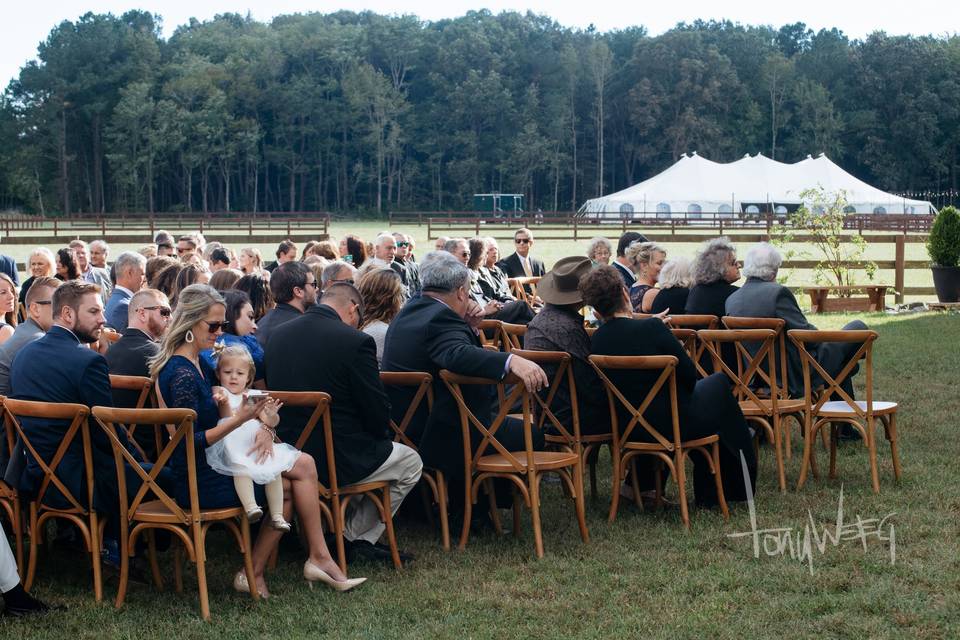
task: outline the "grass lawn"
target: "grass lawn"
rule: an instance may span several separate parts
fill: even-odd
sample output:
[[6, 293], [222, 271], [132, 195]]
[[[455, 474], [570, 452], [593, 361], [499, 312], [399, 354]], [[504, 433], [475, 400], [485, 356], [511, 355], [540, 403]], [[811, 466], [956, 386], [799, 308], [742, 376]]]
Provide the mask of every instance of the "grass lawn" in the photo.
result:
[[[599, 499], [587, 502], [591, 542], [581, 545], [571, 507], [555, 484], [544, 489], [545, 559], [535, 560], [527, 515], [520, 537], [473, 536], [465, 552], [442, 552], [432, 529], [406, 518], [399, 523], [400, 547], [417, 553], [416, 563], [401, 572], [379, 565], [354, 564], [350, 573], [371, 578], [355, 592], [340, 595], [324, 588], [308, 590], [299, 574], [303, 555], [283, 552], [277, 570], [267, 576], [275, 599], [257, 604], [230, 589], [231, 574], [238, 568], [238, 555], [223, 533], [210, 536], [209, 567], [212, 624], [201, 622], [192, 570], [187, 571], [184, 595], [134, 586], [122, 611], [111, 607], [116, 580], [105, 583], [106, 602], [94, 604], [85, 561], [55, 550], [41, 562], [35, 592], [39, 597], [68, 605], [68, 611], [25, 622], [0, 620], [1, 638], [255, 638], [260, 637], [403, 638], [957, 638], [960, 616], [957, 517], [959, 508], [955, 437], [960, 319], [957, 315], [868, 316], [863, 319], [881, 334], [875, 348], [876, 398], [900, 401], [899, 427], [904, 478], [895, 485], [886, 440], [880, 439], [881, 495], [872, 494], [865, 449], [857, 444], [841, 445], [838, 480], [812, 480], [800, 491], [777, 492], [772, 452], [764, 447], [756, 502], [758, 526], [802, 529], [810, 516], [820, 527], [833, 525], [842, 486], [846, 518], [879, 518], [895, 512], [896, 562], [891, 564], [889, 546], [878, 541], [844, 542], [813, 554], [813, 568], [788, 557], [754, 557], [751, 541], [727, 535], [751, 529], [746, 505], [733, 506], [729, 523], [716, 512], [691, 509], [692, 529], [686, 534], [676, 513], [641, 513], [627, 505], [613, 525], [606, 523], [609, 464], [602, 466]], [[851, 316], [818, 316], [820, 328], [840, 328]], [[794, 437], [794, 458], [788, 464], [788, 484], [796, 481], [800, 450]], [[167, 576], [172, 576], [171, 555], [160, 559]], [[826, 452], [817, 447], [822, 471], [827, 466]]]

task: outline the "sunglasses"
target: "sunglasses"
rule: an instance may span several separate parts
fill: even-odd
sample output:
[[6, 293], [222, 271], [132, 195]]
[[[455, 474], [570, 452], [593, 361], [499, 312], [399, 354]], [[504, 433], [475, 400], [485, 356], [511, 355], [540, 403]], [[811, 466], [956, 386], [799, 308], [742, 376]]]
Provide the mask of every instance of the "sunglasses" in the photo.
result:
[[172, 313], [172, 309], [168, 307], [158, 306], [146, 306], [141, 308], [141, 309], [150, 311], [155, 310], [159, 310], [161, 316], [165, 317], [169, 317]]
[[177, 247], [177, 253], [180, 254], [194, 251], [194, 249], [188, 248], [190, 247], [184, 248]]
[[399, 248], [406, 247], [410, 246], [410, 243], [405, 241], [401, 241], [396, 243], [396, 246]]
[[45, 300], [41, 301], [34, 301], [33, 304], [44, 305], [52, 305], [52, 300]]
[[517, 244], [527, 244], [531, 243], [531, 239], [516, 239], [515, 242]]
[[204, 321], [205, 325], [206, 323], [211, 334], [223, 329], [231, 323], [228, 321], [216, 321], [212, 322], [208, 321]]

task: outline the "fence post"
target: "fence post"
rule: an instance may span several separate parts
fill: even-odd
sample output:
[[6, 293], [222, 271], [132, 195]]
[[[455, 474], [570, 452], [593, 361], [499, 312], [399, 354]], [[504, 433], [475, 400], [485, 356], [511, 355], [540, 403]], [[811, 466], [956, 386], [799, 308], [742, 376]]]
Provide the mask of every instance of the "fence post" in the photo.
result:
[[253, 216], [248, 216], [248, 236], [252, 237], [253, 233]]
[[53, 219], [54, 225], [54, 236], [58, 236], [58, 217], [54, 217]]
[[106, 237], [106, 218], [101, 215], [100, 219], [101, 225], [101, 236], [104, 240]]
[[898, 305], [904, 303], [904, 283], [905, 279], [904, 275], [905, 267], [905, 235], [897, 235], [895, 241], [895, 283], [896, 295], [895, 300]]
[[289, 216], [286, 221], [286, 225], [287, 237], [289, 239], [291, 235], [291, 222]]
[[578, 240], [577, 219], [575, 216], [573, 219], [573, 236], [574, 242]]
[[199, 231], [202, 235], [204, 232], [204, 220], [205, 216], [201, 215], [199, 219]]
[[154, 215], [155, 214], [151, 213], [149, 218], [150, 240], [152, 242], [155, 236], [155, 226]]

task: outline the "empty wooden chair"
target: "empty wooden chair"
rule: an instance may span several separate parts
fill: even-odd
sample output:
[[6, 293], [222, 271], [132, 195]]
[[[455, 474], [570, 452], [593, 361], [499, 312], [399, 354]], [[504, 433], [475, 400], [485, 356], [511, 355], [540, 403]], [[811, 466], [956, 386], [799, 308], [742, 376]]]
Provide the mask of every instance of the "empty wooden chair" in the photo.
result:
[[[576, 452], [554, 451], [534, 451], [532, 441], [533, 418], [530, 395], [517, 377], [510, 373], [503, 381], [457, 375], [447, 370], [441, 370], [441, 377], [455, 399], [460, 413], [464, 460], [464, 515], [459, 548], [465, 548], [469, 534], [472, 510], [481, 486], [486, 486], [492, 515], [497, 525], [496, 505], [491, 480], [501, 478], [512, 482], [531, 512], [536, 555], [539, 559], [544, 553], [540, 515], [540, 477], [547, 472], [557, 473], [573, 498], [583, 541], [589, 541], [584, 517], [583, 494], [574, 479], [582, 476], [580, 456]], [[467, 385], [493, 385], [512, 384], [512, 389], [489, 426], [484, 425], [467, 406], [461, 387]], [[519, 401], [523, 406], [524, 451], [508, 451], [495, 437], [507, 417], [509, 408]], [[482, 438], [479, 445], [474, 451], [470, 434], [475, 429]]]
[[324, 446], [328, 476], [317, 481], [321, 510], [335, 534], [339, 566], [345, 573], [347, 568], [344, 534], [346, 511], [351, 499], [356, 496], [364, 496], [376, 506], [385, 525], [385, 530], [394, 566], [399, 570], [402, 566], [393, 525], [389, 481], [379, 481], [340, 486], [337, 479], [336, 459], [333, 441], [333, 430], [330, 413], [331, 395], [321, 392], [267, 391], [275, 399], [290, 407], [312, 408], [313, 412], [304, 427], [294, 446], [298, 449], [302, 449], [319, 422], [323, 430]]
[[[738, 329], [734, 330], [702, 330], [698, 332], [699, 339], [712, 359], [715, 371], [724, 373], [731, 382], [741, 410], [747, 420], [762, 428], [774, 449], [780, 492], [786, 492], [786, 485], [783, 455], [782, 433], [786, 415], [795, 413], [803, 408], [803, 401], [782, 399], [777, 383], [775, 351], [776, 347], [776, 332], [771, 329]], [[730, 367], [723, 357], [723, 345], [733, 345], [737, 357], [735, 370]], [[757, 387], [770, 389], [769, 397], [760, 397]]]
[[[2, 474], [0, 474], [0, 508], [7, 517], [11, 525], [10, 530], [15, 540], [15, 554], [18, 571], [22, 576], [26, 569], [23, 556], [24, 552], [23, 523], [20, 500], [16, 487], [12, 486], [3, 480]], [[5, 447], [7, 456], [11, 456], [14, 449], [16, 438], [14, 431], [4, 427], [4, 437], [0, 447]], [[4, 397], [0, 395], [0, 421], [2, 417]]]
[[[138, 394], [135, 406], [130, 408], [142, 409], [147, 408], [155, 408], [156, 404], [153, 381], [149, 377], [109, 374], [111, 389], [135, 392]], [[156, 453], [163, 449], [163, 442], [167, 436], [163, 425], [145, 425], [151, 427], [153, 432], [152, 438], [145, 438], [142, 434], [139, 440], [136, 436], [137, 424], [123, 425], [131, 442], [146, 461], [153, 461], [156, 457]], [[145, 444], [151, 439], [153, 443]], [[151, 448], [149, 452], [144, 447]]]
[[[166, 530], [181, 542], [189, 558], [196, 566], [201, 613], [204, 620], [210, 619], [206, 572], [206, 537], [211, 525], [222, 524], [234, 535], [243, 556], [245, 571], [252, 598], [258, 601], [252, 558], [250, 524], [242, 507], [203, 509], [199, 507], [193, 425], [197, 415], [191, 409], [119, 409], [104, 407], [93, 407], [93, 416], [112, 445], [119, 489], [121, 570], [115, 606], [119, 608], [124, 602], [128, 585], [129, 560], [134, 554], [140, 534], [148, 534], [151, 564], [156, 585], [162, 587], [152, 536], [153, 530]], [[149, 471], [141, 467], [117, 437], [117, 428], [131, 424], [164, 426], [172, 430], [172, 435], [159, 453], [157, 460]], [[159, 485], [158, 478], [179, 446], [184, 446], [189, 489], [190, 505], [181, 505]], [[131, 497], [124, 468], [132, 468], [142, 482]], [[178, 552], [175, 567], [177, 589], [182, 590]]]
[[[411, 421], [425, 400], [428, 411], [432, 409], [433, 401], [432, 383], [434, 378], [429, 374], [421, 372], [381, 372], [380, 377], [384, 387], [391, 387], [409, 386], [418, 388], [399, 423], [391, 419], [390, 426], [395, 435], [394, 440], [417, 450], [417, 446], [411, 441], [406, 432]], [[444, 550], [450, 551], [447, 485], [443, 471], [424, 467], [420, 480], [429, 486], [434, 502], [438, 505], [441, 533], [441, 542]]]
[[[103, 522], [93, 507], [94, 479], [90, 433], [88, 424], [89, 408], [78, 404], [38, 402], [5, 398], [4, 403], [6, 429], [20, 440], [30, 458], [36, 461], [42, 473], [36, 494], [29, 502], [29, 528], [31, 539], [27, 574], [22, 586], [29, 591], [35, 579], [38, 547], [42, 540], [42, 532], [47, 521], [54, 519], [67, 520], [76, 526], [90, 555], [93, 576], [95, 600], [102, 600], [101, 549]], [[50, 459], [43, 459], [20, 423], [23, 418], [67, 423], [58, 447]], [[67, 452], [78, 438], [82, 449], [83, 478], [86, 490], [83, 495], [75, 495], [58, 476], [58, 469]], [[48, 493], [54, 488], [59, 492], [63, 506], [53, 506], [44, 501]]]
[[[679, 505], [684, 526], [689, 530], [689, 516], [686, 498], [686, 458], [694, 450], [704, 457], [715, 479], [718, 499], [724, 518], [729, 515], [723, 491], [719, 460], [719, 436], [713, 435], [686, 441], [681, 441], [677, 399], [676, 376], [677, 358], [673, 356], [607, 356], [591, 355], [589, 360], [605, 385], [609, 401], [612, 427], [613, 490], [608, 520], [612, 522], [616, 517], [619, 508], [620, 488], [633, 461], [640, 456], [650, 456], [666, 465], [677, 484]], [[625, 397], [607, 375], [607, 370], [633, 370], [648, 371], [659, 375], [644, 397], [637, 404]], [[671, 410], [672, 430], [670, 437], [664, 437], [644, 416], [646, 410], [661, 391], [668, 393]], [[630, 420], [621, 428], [617, 407], [622, 406], [630, 416]], [[646, 431], [649, 441], [634, 440], [630, 437], [638, 427]], [[639, 503], [639, 492], [634, 474], [634, 497]]]
[[[830, 427], [830, 478], [836, 478], [836, 456], [838, 423], [847, 423], [859, 432], [868, 451], [872, 485], [875, 493], [880, 492], [875, 429], [877, 424], [882, 425], [890, 446], [895, 479], [900, 480], [901, 470], [897, 447], [896, 419], [898, 403], [875, 400], [873, 396], [873, 344], [879, 335], [873, 330], [812, 331], [808, 330], [789, 330], [788, 337], [796, 346], [801, 357], [804, 381], [806, 412], [805, 421], [804, 456], [797, 488], [802, 487], [806, 479], [806, 468], [813, 454], [812, 449], [818, 431], [825, 427]], [[835, 376], [828, 373], [808, 349], [808, 344], [861, 343]], [[847, 378], [851, 378], [860, 360], [864, 360], [865, 378], [865, 400], [854, 400], [841, 386]], [[811, 387], [814, 372], [825, 382], [824, 392], [814, 400]], [[841, 400], [830, 400], [833, 395], [839, 396]]]
[[537, 285], [541, 279], [538, 275], [534, 277], [522, 277], [508, 278], [507, 282], [514, 297], [527, 303], [532, 306], [537, 295]]

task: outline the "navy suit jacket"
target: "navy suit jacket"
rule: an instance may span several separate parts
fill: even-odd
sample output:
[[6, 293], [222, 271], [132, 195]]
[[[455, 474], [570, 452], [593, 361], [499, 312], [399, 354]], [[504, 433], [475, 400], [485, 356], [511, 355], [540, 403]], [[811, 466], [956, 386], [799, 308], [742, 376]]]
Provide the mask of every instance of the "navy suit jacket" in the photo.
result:
[[105, 321], [105, 325], [118, 331], [122, 331], [127, 328], [129, 305], [132, 295], [116, 286], [113, 290], [104, 310]]
[[[15, 358], [11, 370], [12, 398], [22, 400], [81, 404], [89, 406], [113, 406], [107, 363], [103, 356], [81, 344], [73, 333], [55, 324], [43, 338], [23, 347]], [[94, 507], [100, 512], [115, 513], [118, 509], [118, 494], [116, 469], [109, 440], [91, 416], [90, 427], [95, 482]], [[47, 462], [52, 459], [68, 426], [67, 422], [22, 418], [21, 425], [38, 454]], [[85, 502], [85, 490], [82, 440], [78, 433], [56, 471], [58, 476], [81, 504]], [[26, 466], [19, 480], [19, 488], [28, 493], [35, 493], [44, 474], [35, 459], [28, 455]], [[58, 490], [51, 485], [43, 501], [53, 507], [69, 506]], [[129, 447], [125, 432], [118, 430], [118, 437]]]
[[0, 271], [10, 276], [16, 286], [19, 287], [20, 283], [19, 275], [16, 262], [13, 258], [5, 255], [0, 255]]
[[[424, 464], [458, 477], [463, 474], [463, 445], [459, 413], [456, 401], [440, 377], [439, 370], [446, 369], [459, 374], [500, 380], [504, 375], [508, 354], [483, 350], [479, 338], [465, 321], [445, 304], [428, 296], [421, 296], [410, 300], [390, 324], [386, 335], [382, 371], [425, 372], [433, 375], [434, 406], [429, 415], [424, 401], [409, 425], [407, 433], [418, 445]], [[494, 415], [497, 396], [494, 386], [465, 385], [462, 389], [466, 403], [478, 420], [489, 425]], [[394, 417], [400, 422], [416, 391], [411, 387], [387, 388]], [[472, 444], [475, 448], [479, 442], [476, 429], [471, 429]]]

